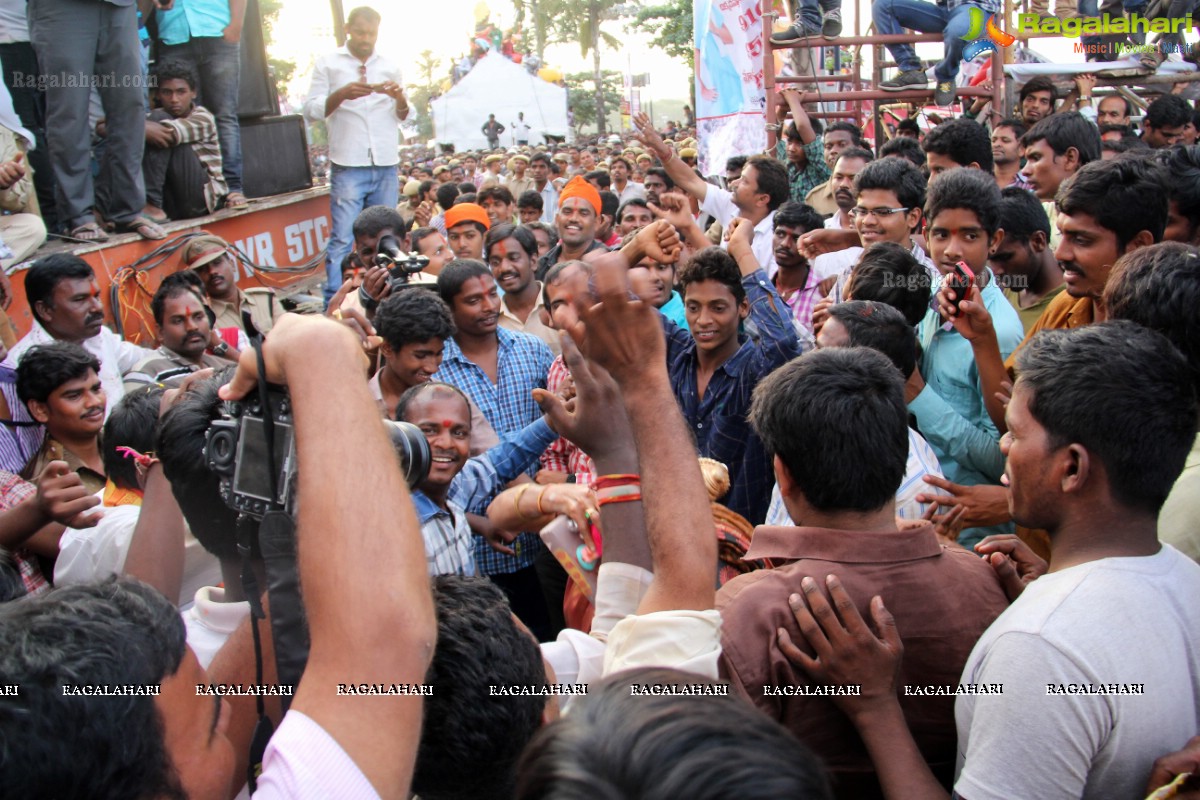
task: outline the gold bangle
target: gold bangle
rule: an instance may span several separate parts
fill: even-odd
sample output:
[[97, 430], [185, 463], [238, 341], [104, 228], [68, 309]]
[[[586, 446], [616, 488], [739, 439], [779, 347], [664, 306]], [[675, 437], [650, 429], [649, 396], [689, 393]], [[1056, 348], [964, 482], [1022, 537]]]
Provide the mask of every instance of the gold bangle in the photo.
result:
[[543, 509], [542, 504], [545, 493], [551, 487], [547, 486], [543, 486], [539, 492], [537, 499], [537, 509], [539, 516], [545, 516], [546, 513]]
[[533, 518], [522, 511], [520, 507], [520, 502], [523, 495], [532, 484], [530, 483], [523, 483], [514, 494], [513, 503], [514, 509], [520, 518], [525, 519], [529, 519]]

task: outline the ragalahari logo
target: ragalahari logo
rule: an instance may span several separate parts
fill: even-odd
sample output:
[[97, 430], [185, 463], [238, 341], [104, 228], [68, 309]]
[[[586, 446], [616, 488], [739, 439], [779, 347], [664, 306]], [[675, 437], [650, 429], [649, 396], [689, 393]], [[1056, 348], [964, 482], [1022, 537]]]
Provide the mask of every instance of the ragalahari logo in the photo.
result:
[[985, 52], [996, 51], [998, 47], [1008, 47], [1016, 41], [1015, 37], [1002, 30], [997, 24], [995, 15], [989, 15], [979, 7], [969, 6], [969, 31], [962, 39], [970, 43], [963, 49], [963, 60], [968, 61]]

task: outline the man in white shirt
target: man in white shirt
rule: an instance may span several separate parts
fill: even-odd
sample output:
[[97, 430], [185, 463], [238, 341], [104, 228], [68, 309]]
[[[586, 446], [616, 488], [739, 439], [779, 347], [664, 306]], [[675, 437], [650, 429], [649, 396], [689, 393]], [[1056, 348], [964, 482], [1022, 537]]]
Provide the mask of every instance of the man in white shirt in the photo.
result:
[[[681, 160], [653, 127], [647, 115], [639, 114], [634, 120], [639, 132], [637, 138], [661, 160], [668, 174], [675, 183], [700, 203], [700, 211], [711, 216], [726, 229], [735, 217], [745, 218], [753, 227], [752, 250], [760, 267], [772, 278], [777, 268], [774, 255], [774, 211], [789, 199], [790, 193], [787, 170], [782, 163], [770, 157], [756, 156], [749, 159], [733, 191], [710, 185]], [[722, 247], [727, 248], [727, 242], [722, 242]]]
[[[1158, 513], [1183, 467], [1195, 430], [1196, 401], [1187, 362], [1163, 335], [1121, 319], [1072, 329], [1043, 331], [1018, 352], [1018, 376], [1006, 414], [1008, 431], [1003, 440], [1012, 516], [1020, 525], [1048, 530], [1053, 547], [1049, 570], [1013, 537], [993, 537], [976, 547], [990, 559], [1015, 601], [981, 636], [965, 665], [959, 686], [1002, 687], [999, 692], [960, 691], [955, 707], [959, 750], [953, 796], [979, 800], [1020, 797], [1096, 799], [1143, 796], [1155, 758], [1177, 749], [1200, 729], [1200, 566], [1157, 538]], [[840, 700], [870, 752], [887, 796], [948, 798], [922, 759], [901, 716], [894, 676], [903, 648], [893, 619], [877, 597], [871, 607], [882, 640], [871, 633], [832, 577], [826, 582], [838, 608], [838, 622], [816, 583], [805, 587], [806, 601], [792, 606], [812, 649], [804, 651], [780, 642], [786, 655], [823, 683], [860, 684], [860, 697]]]
[[525, 146], [529, 144], [530, 135], [532, 128], [525, 119], [523, 112], [519, 112], [517, 121], [512, 123], [510, 126], [518, 146]]
[[326, 301], [341, 285], [341, 263], [352, 247], [352, 224], [358, 213], [368, 206], [385, 205], [393, 208], [398, 204], [399, 122], [407, 118], [409, 111], [400, 68], [374, 51], [381, 16], [371, 8], [359, 7], [350, 12], [346, 27], [347, 41], [342, 49], [317, 59], [304, 109], [307, 118], [326, 122], [330, 142], [331, 232], [326, 255]]
[[630, 180], [632, 166], [628, 158], [622, 155], [611, 157], [609, 170], [612, 182], [610, 190], [618, 196], [620, 205], [631, 199], [646, 199], [646, 194], [643, 184]]
[[[8, 353], [0, 368], [15, 369], [23, 356], [31, 347], [56, 341], [68, 341], [80, 344], [100, 361], [99, 377], [108, 399], [107, 413], [124, 395], [122, 376], [155, 352], [123, 340], [103, 325], [104, 311], [93, 269], [85, 261], [69, 253], [57, 253], [38, 260], [26, 273], [25, 288], [28, 305], [34, 317], [31, 329]], [[0, 386], [13, 421], [30, 424], [24, 426], [0, 428], [0, 467], [19, 473], [41, 439], [42, 428], [35, 425], [15, 393], [15, 385], [0, 381]]]

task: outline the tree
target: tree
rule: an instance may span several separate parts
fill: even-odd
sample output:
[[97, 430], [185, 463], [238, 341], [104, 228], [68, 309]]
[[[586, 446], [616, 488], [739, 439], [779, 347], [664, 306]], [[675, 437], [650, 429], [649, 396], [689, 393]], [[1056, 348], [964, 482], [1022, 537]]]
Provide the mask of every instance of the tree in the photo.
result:
[[691, 0], [668, 0], [665, 4], [642, 7], [638, 9], [635, 19], [625, 26], [627, 30], [643, 30], [653, 35], [650, 41], [652, 46], [665, 52], [668, 56], [684, 60], [694, 70], [693, 6]]
[[[631, 13], [632, 7], [617, 0], [577, 0], [564, 3], [562, 12], [556, 16], [555, 21], [559, 35], [563, 41], [578, 41], [584, 58], [590, 53], [593, 58], [593, 71], [594, 103], [598, 109], [604, 105], [601, 86], [603, 81], [600, 58], [600, 45], [604, 44], [613, 49], [620, 49], [623, 43], [607, 32], [600, 29], [603, 22], [616, 19]], [[602, 113], [596, 120], [599, 134], [604, 135], [606, 131], [605, 117]]]
[[[264, 48], [269, 51], [273, 38], [272, 27], [283, 5], [283, 0], [259, 0], [258, 4], [262, 25], [264, 44]], [[285, 86], [289, 83], [296, 69], [296, 65], [293, 61], [268, 57], [268, 66], [276, 87]]]
[[409, 101], [415, 114], [420, 135], [424, 138], [432, 137], [434, 132], [429, 107], [430, 100], [438, 94], [440, 89], [440, 76], [442, 72], [442, 62], [434, 56], [432, 50], [424, 50], [419, 55], [417, 74], [421, 82], [409, 85], [408, 90]]
[[[565, 76], [564, 81], [569, 89], [568, 106], [574, 116], [574, 122], [577, 134], [586, 126], [595, 124], [602, 135], [605, 128], [599, 124], [599, 120], [605, 118], [612, 110], [619, 109], [622, 96], [623, 79], [620, 71], [604, 70], [600, 84], [597, 88], [594, 75], [584, 72]], [[597, 109], [604, 109], [598, 117]]]

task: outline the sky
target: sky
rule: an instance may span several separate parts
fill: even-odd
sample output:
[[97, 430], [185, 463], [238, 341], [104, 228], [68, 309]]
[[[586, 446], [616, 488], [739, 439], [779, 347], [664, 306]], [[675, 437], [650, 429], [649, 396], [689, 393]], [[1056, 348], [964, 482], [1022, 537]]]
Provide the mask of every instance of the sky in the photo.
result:
[[[407, 83], [417, 80], [417, 63], [420, 52], [428, 48], [441, 59], [447, 76], [453, 60], [465, 53], [474, 30], [474, 10], [479, 0], [438, 0], [432, 3], [405, 4], [401, 13], [396, 5], [375, 4], [383, 16], [377, 50], [399, 64]], [[271, 52], [274, 57], [295, 61], [298, 71], [288, 93], [293, 100], [302, 98], [307, 88], [314, 58], [336, 48], [329, 0], [286, 0], [275, 23]], [[649, 47], [643, 35], [626, 33], [623, 21], [607, 22], [605, 29], [624, 42], [622, 53], [602, 48], [602, 68], [652, 74], [651, 95], [655, 100], [673, 99], [684, 103], [689, 95], [691, 74], [686, 64]], [[583, 57], [577, 44], [547, 47], [546, 62], [566, 74], [592, 70], [592, 56]], [[504, 29], [510, 28], [514, 15], [513, 5], [506, 1], [491, 3], [491, 21]], [[356, 5], [355, 0], [342, 0], [347, 12]]]

